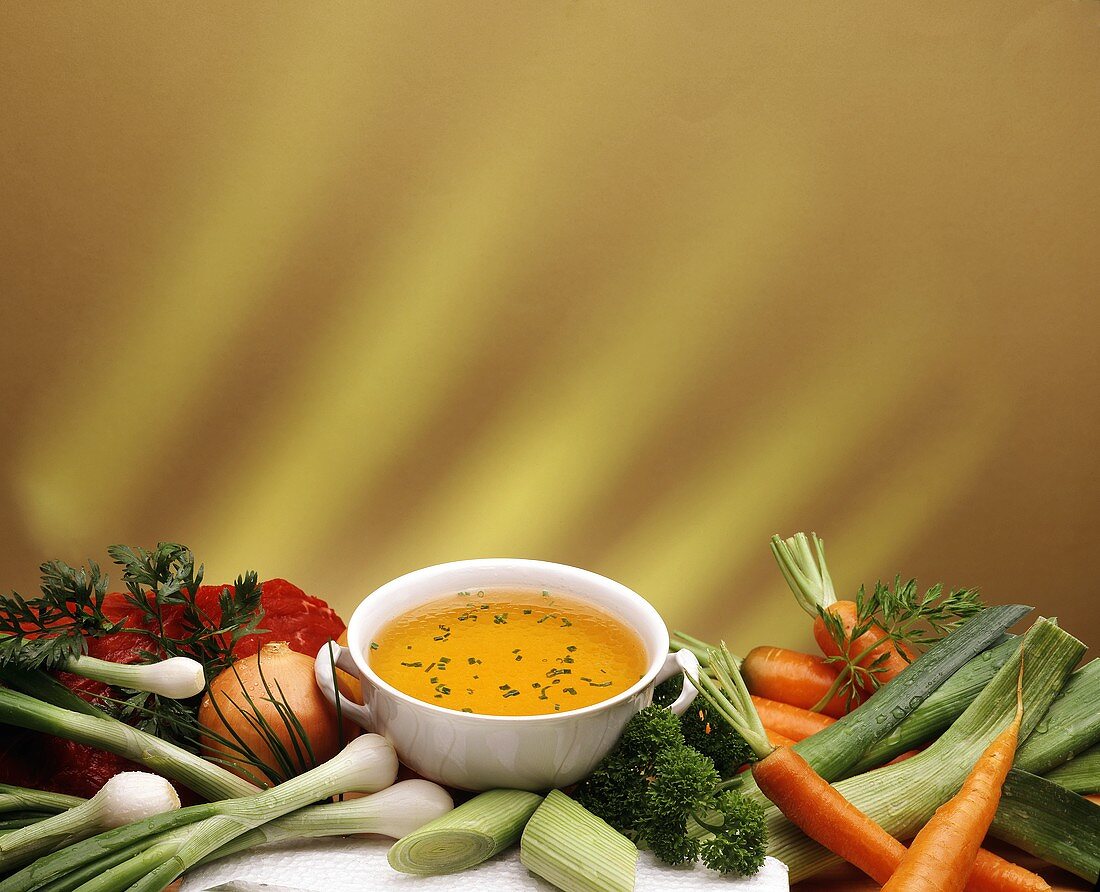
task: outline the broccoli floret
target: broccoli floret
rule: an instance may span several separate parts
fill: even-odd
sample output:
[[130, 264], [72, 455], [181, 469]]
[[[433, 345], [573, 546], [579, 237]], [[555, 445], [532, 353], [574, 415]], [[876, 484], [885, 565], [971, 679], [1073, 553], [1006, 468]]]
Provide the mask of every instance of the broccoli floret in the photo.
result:
[[[686, 743], [679, 720], [663, 707], [651, 706], [633, 716], [615, 748], [597, 767], [590, 777], [578, 786], [574, 794], [577, 801], [666, 862], [673, 865], [702, 859], [707, 866], [724, 873], [753, 874], [761, 866], [767, 836], [760, 806], [734, 792], [720, 789], [721, 779], [712, 760]], [[710, 832], [706, 835], [688, 832], [693, 822]]]
[[[711, 758], [722, 777], [732, 775], [738, 767], [755, 759], [755, 755], [739, 733], [721, 716], [712, 714], [703, 698], [699, 697], [680, 719], [681, 730], [688, 745]], [[658, 705], [665, 706], [671, 704], [680, 693], [683, 675], [676, 674], [655, 688], [653, 702]]]

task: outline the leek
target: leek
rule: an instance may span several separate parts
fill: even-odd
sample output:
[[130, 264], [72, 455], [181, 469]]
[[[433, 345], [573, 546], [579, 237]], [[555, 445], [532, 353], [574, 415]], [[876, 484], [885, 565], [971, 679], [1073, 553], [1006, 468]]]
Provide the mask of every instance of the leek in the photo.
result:
[[[1018, 653], [1005, 663], [985, 689], [943, 735], [925, 751], [905, 761], [838, 782], [835, 786], [846, 798], [898, 839], [910, 838], [958, 788], [989, 742], [1004, 726], [1015, 711], [1017, 678], [1020, 657]], [[1024, 719], [1020, 737], [1025, 740], [1054, 699], [1085, 650], [1085, 645], [1052, 623], [1041, 618], [1021, 640], [1021, 652], [1026, 654], [1024, 677]], [[838, 858], [801, 833], [773, 806], [765, 813], [769, 831], [769, 853], [789, 865], [792, 884], [839, 862]], [[803, 742], [807, 743], [842, 725], [843, 720]], [[872, 705], [876, 698], [903, 676], [899, 676], [864, 705]], [[849, 715], [857, 715], [864, 706]]]
[[1100, 807], [1046, 779], [1014, 768], [1009, 773], [990, 832], [999, 839], [1063, 868], [1092, 883], [1096, 883], [1100, 877]]
[[1095, 659], [1074, 673], [1027, 740], [1019, 749], [1014, 762], [1014, 767], [1032, 774], [1043, 775], [1100, 740], [1100, 659]]
[[934, 738], [952, 723], [984, 688], [1004, 663], [1019, 649], [1019, 638], [1011, 637], [970, 660], [928, 697], [915, 711], [888, 734], [867, 749], [863, 756], [846, 774], [855, 775], [885, 764], [900, 754]]
[[558, 790], [552, 790], [533, 814], [522, 834], [520, 856], [523, 866], [565, 892], [630, 892], [634, 888], [638, 850], [632, 842], [604, 821]]
[[388, 861], [392, 869], [405, 873], [425, 876], [452, 873], [472, 867], [488, 859], [518, 841], [525, 825], [543, 799], [538, 794], [516, 790], [493, 790], [481, 794], [397, 841], [389, 850]]
[[[1020, 604], [988, 608], [960, 624], [956, 630], [928, 650], [860, 706], [828, 727], [792, 746], [825, 780], [831, 781], [844, 776], [869, 748], [917, 710], [929, 695], [972, 659], [1001, 638], [1005, 630], [1031, 610]], [[730, 786], [762, 803], [768, 803], [749, 771], [728, 782]]]
[[85, 800], [78, 797], [8, 785], [0, 783], [0, 813], [21, 810], [56, 813], [81, 805]]
[[1100, 744], [1096, 744], [1047, 774], [1046, 779], [1076, 793], [1085, 794], [1100, 792]]

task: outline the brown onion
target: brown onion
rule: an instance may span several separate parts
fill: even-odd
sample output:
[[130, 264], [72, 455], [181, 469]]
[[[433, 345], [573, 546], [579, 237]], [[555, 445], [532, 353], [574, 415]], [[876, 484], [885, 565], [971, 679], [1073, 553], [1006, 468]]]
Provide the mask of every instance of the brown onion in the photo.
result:
[[[317, 686], [314, 675], [314, 659], [291, 650], [285, 642], [266, 643], [255, 656], [241, 659], [220, 673], [211, 683], [199, 707], [198, 720], [203, 728], [238, 745], [236, 737], [280, 780], [300, 773], [333, 757], [341, 749], [341, 737], [334, 709]], [[204, 757], [223, 760], [224, 767], [239, 776], [268, 785], [274, 782], [271, 776], [254, 765], [237, 750], [205, 733], [200, 740]], [[285, 760], [278, 758], [264, 733], [253, 726], [259, 712], [286, 754]], [[309, 740], [308, 751], [293, 721], [286, 721], [273, 700], [287, 703]], [[343, 721], [343, 743], [357, 735], [360, 729], [348, 720]], [[337, 681], [343, 694], [349, 695], [350, 689], [344, 677]], [[212, 698], [216, 701], [221, 717], [212, 703]]]

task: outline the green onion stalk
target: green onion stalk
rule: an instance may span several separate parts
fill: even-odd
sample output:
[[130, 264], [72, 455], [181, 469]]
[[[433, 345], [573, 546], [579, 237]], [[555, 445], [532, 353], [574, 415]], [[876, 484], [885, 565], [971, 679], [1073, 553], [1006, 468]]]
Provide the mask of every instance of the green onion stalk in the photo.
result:
[[[66, 873], [86, 871], [93, 862], [98, 862], [96, 874], [79, 887], [84, 892], [119, 892], [123, 890], [160, 890], [208, 855], [252, 829], [294, 810], [348, 791], [374, 792], [392, 785], [399, 764], [391, 745], [379, 735], [368, 734], [355, 738], [333, 759], [280, 785], [251, 796], [203, 804], [127, 825], [98, 835], [45, 856], [0, 883], [0, 892], [21, 892], [64, 885]], [[104, 870], [104, 861], [115, 862], [122, 851], [129, 856]]]
[[63, 708], [14, 690], [0, 687], [0, 723], [53, 735], [112, 752], [145, 766], [155, 773], [179, 782], [204, 798], [214, 800], [246, 796], [257, 791], [258, 787], [197, 755], [124, 723], [108, 717], [91, 707], [91, 712]]
[[51, 813], [63, 812], [80, 805], [86, 800], [78, 797], [4, 784], [0, 784], [0, 814], [15, 811], [27, 811]]
[[185, 657], [173, 657], [149, 664], [125, 664], [82, 655], [68, 657], [58, 668], [68, 672], [111, 685], [155, 694], [173, 699], [186, 699], [201, 694], [207, 685], [202, 664], [193, 659]]
[[868, 748], [863, 755], [844, 775], [857, 775], [885, 764], [900, 754], [930, 741], [952, 724], [981, 692], [1001, 667], [1019, 648], [1019, 638], [1012, 636], [970, 660], [935, 691], [908, 717], [889, 733]]
[[[1001, 731], [1015, 712], [1017, 679], [1020, 659], [1019, 653], [1006, 662], [983, 691], [942, 736], [925, 751], [905, 761], [838, 782], [835, 787], [858, 808], [899, 839], [911, 838], [939, 807], [953, 795], [991, 740]], [[1056, 697], [1086, 649], [1083, 644], [1050, 621], [1038, 620], [1020, 642], [1025, 661], [1023, 680], [1024, 718], [1020, 739], [1026, 739]], [[789, 865], [791, 882], [798, 882], [840, 861], [837, 857], [804, 835], [773, 806], [765, 813], [769, 832], [769, 853]], [[841, 727], [840, 739], [834, 745], [862, 750], [864, 741], [844, 734], [842, 720], [802, 743], [807, 743]], [[814, 747], [808, 757], [804, 747], [801, 754], [824, 776], [817, 762], [838, 761]], [[855, 716], [896, 682], [897, 678], [847, 717]]]
[[181, 803], [175, 789], [168, 780], [160, 776], [142, 772], [123, 772], [112, 777], [93, 797], [66, 811], [56, 814], [25, 828], [6, 834], [0, 841], [0, 872], [7, 872], [63, 845], [67, 845], [97, 833], [178, 809]]
[[454, 807], [450, 794], [437, 784], [423, 779], [409, 779], [367, 796], [302, 808], [253, 829], [217, 849], [199, 863], [206, 864], [258, 845], [299, 839], [362, 834], [376, 834], [399, 839], [450, 813]]
[[1046, 779], [1074, 792], [1088, 794], [1100, 792], [1100, 744], [1096, 744], [1046, 774]]

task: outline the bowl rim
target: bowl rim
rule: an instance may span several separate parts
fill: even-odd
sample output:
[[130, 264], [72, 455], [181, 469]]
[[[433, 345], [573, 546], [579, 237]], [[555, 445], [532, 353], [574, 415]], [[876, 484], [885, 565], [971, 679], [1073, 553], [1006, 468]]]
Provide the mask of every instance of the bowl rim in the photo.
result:
[[[369, 684], [411, 706], [428, 710], [433, 714], [456, 719], [461, 723], [548, 723], [568, 721], [610, 709], [642, 693], [654, 680], [668, 659], [670, 639], [666, 624], [654, 606], [646, 599], [625, 585], [598, 573], [570, 565], [526, 558], [476, 558], [437, 564], [402, 574], [372, 591], [357, 605], [348, 623], [347, 646], [364, 685]], [[604, 700], [572, 710], [530, 715], [496, 715], [454, 710], [421, 700], [400, 690], [379, 677], [370, 667], [365, 647], [356, 645], [362, 621], [362, 612], [372, 597], [381, 593], [387, 598], [387, 591], [418, 581], [422, 577], [442, 576], [448, 572], [471, 569], [476, 566], [486, 568], [515, 567], [534, 571], [545, 570], [572, 576], [637, 602], [642, 611], [648, 613], [664, 644], [664, 649], [651, 656], [647, 670], [640, 679], [628, 688]], [[633, 624], [623, 620], [642, 640], [645, 646], [644, 633]], [[390, 614], [386, 622], [401, 614], [400, 610]], [[584, 598], [584, 594], [569, 592], [570, 597]]]

